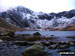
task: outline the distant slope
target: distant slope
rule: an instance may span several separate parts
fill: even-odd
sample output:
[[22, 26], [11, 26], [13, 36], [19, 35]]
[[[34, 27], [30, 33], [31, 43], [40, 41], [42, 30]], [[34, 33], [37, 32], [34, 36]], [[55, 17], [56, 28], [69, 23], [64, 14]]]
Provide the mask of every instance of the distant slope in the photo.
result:
[[75, 31], [75, 25], [70, 25], [72, 26], [68, 26], [64, 28], [60, 29], [54, 29], [51, 31]]
[[0, 27], [3, 28], [4, 28], [10, 31], [11, 30], [17, 31], [18, 30], [24, 30], [26, 29], [19, 28], [15, 26], [14, 26], [11, 24], [10, 24], [7, 22], [2, 18], [0, 18]]

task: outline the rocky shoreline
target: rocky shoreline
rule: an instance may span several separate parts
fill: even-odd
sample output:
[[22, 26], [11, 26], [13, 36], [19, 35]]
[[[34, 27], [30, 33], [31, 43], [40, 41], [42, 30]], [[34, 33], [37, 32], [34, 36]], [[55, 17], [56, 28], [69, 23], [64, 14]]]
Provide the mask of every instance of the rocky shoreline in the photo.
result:
[[[71, 42], [62, 42], [62, 41], [57, 43], [57, 42], [38, 42], [43, 45], [43, 47], [41, 45], [37, 46], [37, 44], [35, 44], [36, 42], [16, 42], [17, 41], [13, 42], [13, 41], [3, 41], [3, 42], [0, 42], [0, 56], [12, 56], [13, 55], [13, 56], [18, 56], [19, 55], [19, 56], [22, 56], [22, 55], [25, 56], [25, 55], [27, 53], [28, 55], [36, 55], [36, 54], [34, 54], [35, 50], [32, 49], [36, 48], [36, 52], [39, 51], [38, 49], [39, 47], [40, 46], [40, 48], [43, 48], [44, 47], [45, 52], [42, 54], [40, 55], [47, 54], [45, 55], [46, 56], [46, 55], [51, 55], [51, 54], [54, 54], [53, 52], [51, 52], [53, 50], [56, 51], [57, 54], [57, 56], [60, 52], [75, 52], [74, 48], [75, 49], [75, 42], [72, 41]], [[30, 52], [32, 50], [32, 52], [33, 54], [30, 54], [28, 52]], [[40, 52], [43, 51], [40, 49]], [[31, 48], [31, 50], [28, 49]], [[26, 51], [27, 49], [28, 51]], [[36, 46], [34, 47], [34, 46]], [[37, 48], [38, 47], [38, 48]], [[12, 53], [13, 52], [13, 53]], [[25, 52], [25, 53], [24, 52]], [[59, 53], [58, 52], [59, 52]], [[49, 54], [50, 53], [50, 54]]]
[[[28, 54], [28, 56], [33, 55], [31, 56], [36, 56], [38, 54], [40, 56], [40, 55], [43, 56], [52, 56], [50, 55], [55, 56], [59, 56], [60, 54], [60, 52], [75, 52], [75, 40], [74, 42], [75, 37], [73, 36], [74, 37], [70, 36], [65, 38], [73, 39], [74, 40], [66, 41], [56, 41], [56, 39], [59, 39], [53, 35], [51, 35], [50, 37], [40, 36], [42, 35], [37, 32], [33, 34], [33, 36], [29, 35], [31, 34], [19, 35], [15, 35], [12, 33], [10, 33], [6, 35], [0, 36], [0, 56], [26, 56]], [[38, 50], [40, 48], [41, 48], [44, 47], [44, 52], [42, 49]], [[35, 44], [36, 42], [40, 44]], [[30, 54], [29, 52], [30, 52], [34, 54]], [[34, 51], [36, 53], [35, 55], [34, 53]], [[44, 46], [41, 46], [42, 45]], [[26, 51], [27, 50], [29, 51]]]

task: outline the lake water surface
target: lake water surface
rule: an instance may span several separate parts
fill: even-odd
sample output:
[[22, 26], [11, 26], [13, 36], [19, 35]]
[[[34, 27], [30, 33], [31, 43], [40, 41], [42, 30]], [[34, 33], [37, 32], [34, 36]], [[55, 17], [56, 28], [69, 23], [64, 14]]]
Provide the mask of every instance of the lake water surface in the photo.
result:
[[[43, 36], [49, 36], [53, 35], [59, 39], [56, 39], [56, 41], [70, 41], [72, 40], [65, 37], [70, 36], [75, 36], [75, 31], [18, 31], [14, 33], [17, 34], [31, 34], [31, 35], [36, 32], [38, 32]], [[75, 40], [75, 39], [71, 39], [74, 40]], [[54, 41], [55, 41], [55, 40], [54, 39]]]
[[63, 37], [70, 36], [75, 36], [75, 31], [18, 31], [14, 33], [17, 34], [28, 34], [26, 33], [31, 34], [32, 34], [36, 32], [38, 32], [44, 36], [50, 36], [51, 35]]

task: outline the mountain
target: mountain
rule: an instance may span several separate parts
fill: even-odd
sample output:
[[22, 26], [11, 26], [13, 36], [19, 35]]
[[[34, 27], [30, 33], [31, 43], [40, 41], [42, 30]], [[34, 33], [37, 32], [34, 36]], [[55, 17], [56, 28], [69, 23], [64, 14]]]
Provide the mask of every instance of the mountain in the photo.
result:
[[0, 13], [0, 17], [1, 17], [10, 24], [11, 24], [19, 28], [30, 29], [34, 30], [41, 29], [43, 30], [48, 29], [46, 30], [58, 29], [67, 28], [65, 27], [72, 25], [70, 26], [75, 25], [75, 9], [69, 11], [65, 11], [57, 13], [47, 13], [39, 12], [35, 12], [29, 9], [22, 6], [18, 6], [18, 7], [11, 9], [8, 10], [8, 11]]

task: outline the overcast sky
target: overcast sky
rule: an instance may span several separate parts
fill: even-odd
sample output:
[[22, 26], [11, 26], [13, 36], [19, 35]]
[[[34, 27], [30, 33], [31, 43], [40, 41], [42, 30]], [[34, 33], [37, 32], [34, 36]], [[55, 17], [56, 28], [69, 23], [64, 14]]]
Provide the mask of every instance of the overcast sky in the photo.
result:
[[58, 12], [65, 11], [73, 9], [75, 9], [75, 0], [0, 0], [0, 12], [8, 10], [10, 8], [15, 7], [21, 5], [19, 6], [23, 6], [28, 8], [36, 12], [40, 12], [40, 11], [49, 13], [52, 12]]

